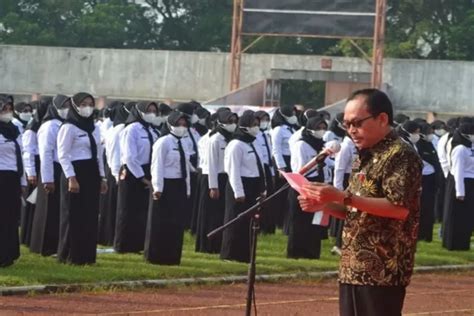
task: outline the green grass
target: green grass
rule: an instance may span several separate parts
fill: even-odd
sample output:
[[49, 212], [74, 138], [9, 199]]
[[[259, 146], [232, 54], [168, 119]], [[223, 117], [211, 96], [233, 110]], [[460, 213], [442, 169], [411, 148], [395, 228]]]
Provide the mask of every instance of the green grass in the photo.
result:
[[[221, 261], [217, 255], [211, 255], [194, 252], [194, 237], [186, 232], [181, 266], [162, 266], [149, 264], [144, 261], [143, 256], [136, 254], [121, 255], [117, 254], [99, 254], [95, 265], [89, 266], [76, 266], [60, 264], [52, 257], [44, 257], [30, 253], [27, 248], [22, 247], [20, 258], [12, 267], [0, 269], [0, 286], [13, 286], [43, 284], [64, 284], [130, 280], [161, 279], [234, 275], [245, 275], [247, 271], [247, 264]], [[259, 235], [257, 266], [257, 274], [282, 273], [315, 272], [333, 270], [338, 270], [338, 257], [330, 255], [330, 250], [334, 244], [332, 240], [323, 241], [321, 260], [311, 260], [303, 259], [295, 260], [286, 258], [286, 248], [287, 238], [280, 231], [275, 235]], [[435, 240], [431, 243], [419, 242], [416, 257], [416, 264], [420, 266], [454, 264], [466, 264], [474, 262], [474, 250], [462, 252], [458, 251], [447, 251], [441, 247], [441, 242], [437, 236], [437, 230], [439, 226], [435, 226]]]

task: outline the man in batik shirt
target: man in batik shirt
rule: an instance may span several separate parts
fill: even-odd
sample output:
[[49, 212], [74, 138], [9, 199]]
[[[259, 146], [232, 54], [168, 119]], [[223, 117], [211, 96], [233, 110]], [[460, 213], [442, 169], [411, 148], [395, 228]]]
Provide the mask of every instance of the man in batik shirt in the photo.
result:
[[340, 315], [401, 315], [406, 289], [409, 283], [413, 270], [419, 218], [422, 169], [422, 162], [415, 150], [402, 141], [392, 129], [393, 119], [392, 105], [385, 93], [375, 89], [365, 89], [354, 92], [349, 98], [345, 108], [343, 125], [359, 151], [359, 158], [354, 164], [349, 186], [346, 191], [341, 191], [329, 185], [313, 183], [305, 188], [305, 197], [299, 196], [302, 209], [309, 212], [321, 209], [334, 216], [345, 220], [339, 275], [340, 289]]

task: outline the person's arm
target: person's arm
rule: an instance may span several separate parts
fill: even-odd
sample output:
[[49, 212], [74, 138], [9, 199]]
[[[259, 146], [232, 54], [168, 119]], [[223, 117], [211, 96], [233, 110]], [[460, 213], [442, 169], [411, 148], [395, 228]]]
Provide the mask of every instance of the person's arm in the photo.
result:
[[208, 161], [209, 167], [208, 165], [209, 170], [208, 179], [209, 179], [208, 184], [209, 189], [218, 189], [218, 173], [219, 163], [221, 152], [220, 154], [221, 148], [220, 150], [221, 145], [218, 138], [216, 134], [216, 136], [212, 137], [209, 144], [208, 149]]
[[282, 141], [283, 143], [282, 137], [283, 129], [279, 126], [273, 130], [271, 135], [273, 144], [272, 153], [273, 156], [278, 169], [285, 169], [288, 167], [283, 157], [282, 150]]
[[226, 169], [228, 176], [229, 182], [233, 190], [235, 199], [244, 199], [245, 195], [241, 175], [241, 171], [242, 159], [243, 155], [242, 148], [239, 143], [232, 143], [227, 146], [225, 151]]
[[131, 124], [127, 129], [127, 131], [125, 134], [124, 144], [124, 148], [120, 148], [123, 152], [124, 161], [127, 167], [134, 177], [138, 179], [142, 179], [145, 175], [143, 169], [139, 160], [140, 153], [139, 152], [139, 147], [141, 144], [140, 139], [140, 135], [137, 128], [133, 128]]
[[455, 186], [456, 198], [462, 200], [465, 196], [464, 173], [465, 161], [464, 146], [459, 146], [455, 147], [451, 154], [452, 165], [451, 172], [453, 175], [455, 182]]
[[36, 172], [35, 157], [35, 150], [37, 146], [37, 135], [34, 131], [30, 130], [26, 130], [22, 135], [23, 149], [23, 162], [25, 171], [28, 178], [35, 177], [37, 176]]

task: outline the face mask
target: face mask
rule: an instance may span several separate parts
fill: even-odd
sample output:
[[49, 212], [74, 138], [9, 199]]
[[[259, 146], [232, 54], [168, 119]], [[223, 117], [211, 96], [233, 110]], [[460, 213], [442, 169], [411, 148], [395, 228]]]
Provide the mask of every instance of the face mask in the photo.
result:
[[432, 142], [433, 140], [433, 136], [434, 138], [433, 134], [429, 134], [425, 136], [424, 135], [424, 139], [428, 142]]
[[9, 112], [11, 113], [8, 113], [0, 114], [0, 121], [5, 123], [9, 123], [13, 118], [13, 113]]
[[237, 128], [237, 124], [233, 123], [231, 124], [222, 124], [222, 128], [227, 131], [231, 133], [235, 132], [236, 128]]
[[469, 135], [469, 139], [471, 143], [474, 143], [474, 135]]
[[162, 117], [158, 116], [155, 116], [155, 117], [152, 122], [153, 125], [158, 126], [162, 124], [163, 122], [163, 121]]
[[151, 124], [153, 123], [156, 117], [155, 113], [141, 113], [144, 121]]
[[260, 124], [260, 129], [263, 130], [267, 130], [269, 126], [269, 122], [267, 121], [262, 121]]
[[444, 129], [438, 129], [434, 130], [434, 133], [438, 136], [440, 137], [446, 134], [448, 132]]
[[246, 128], [246, 132], [250, 135], [254, 137], [256, 137], [260, 131], [260, 130], [259, 126], [253, 126], [255, 127]]
[[323, 137], [326, 132], [325, 130], [319, 130], [315, 131], [313, 130], [309, 130], [309, 131], [313, 137], [318, 139], [322, 139]]
[[409, 134], [409, 139], [411, 143], [415, 144], [419, 141], [420, 137], [420, 135], [418, 134]]
[[190, 120], [191, 124], [195, 124], [199, 121], [199, 117], [195, 114], [192, 115]]
[[203, 119], [199, 119], [198, 122], [200, 125], [205, 126], [206, 126], [206, 120], [204, 117]]
[[86, 107], [82, 107], [78, 108], [78, 113], [81, 117], [88, 118], [93, 114], [94, 108], [90, 106], [84, 106]]
[[295, 125], [299, 122], [298, 121], [296, 116], [290, 116], [292, 117], [287, 117], [286, 119], [289, 124], [291, 125]]
[[170, 126], [170, 132], [177, 137], [182, 138], [180, 137], [184, 137], [187, 133], [188, 131], [186, 127], [180, 126], [176, 127], [174, 126]]
[[19, 118], [23, 121], [29, 122], [32, 119], [33, 115], [33, 114], [29, 112], [24, 112], [26, 113], [21, 113], [19, 114]]
[[56, 110], [58, 111], [59, 118], [60, 116], [62, 119], [66, 119], [69, 111], [69, 109], [67, 108], [63, 109]]

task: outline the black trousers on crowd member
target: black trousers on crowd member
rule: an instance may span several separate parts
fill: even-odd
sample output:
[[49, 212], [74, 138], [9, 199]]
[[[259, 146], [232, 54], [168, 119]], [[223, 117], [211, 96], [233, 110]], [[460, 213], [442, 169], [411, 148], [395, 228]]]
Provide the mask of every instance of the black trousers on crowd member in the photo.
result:
[[444, 204], [445, 195], [446, 187], [446, 179], [443, 174], [439, 178], [439, 180], [438, 187], [435, 193], [435, 221], [438, 222], [442, 222], [445, 211]]
[[58, 252], [58, 260], [63, 263], [68, 263], [80, 265], [96, 263], [96, 252], [98, 225], [98, 220], [101, 180], [98, 165], [96, 158], [88, 160], [81, 160], [72, 162], [80, 188], [79, 193], [71, 193], [68, 189], [68, 181], [63, 174], [61, 181], [61, 198], [60, 221]]
[[201, 201], [202, 194], [201, 190], [201, 186], [203, 174], [202, 173], [202, 169], [198, 168], [197, 171], [196, 183], [195, 192], [191, 192], [192, 194], [194, 193], [193, 200], [189, 199], [192, 201], [191, 218], [190, 226], [190, 230], [192, 234], [196, 234], [197, 232], [198, 222], [199, 212]]
[[105, 167], [106, 176], [107, 180], [108, 190], [106, 194], [101, 194], [101, 201], [99, 218], [98, 239], [98, 243], [105, 246], [113, 246], [114, 242], [115, 232], [117, 201], [118, 188], [117, 183], [115, 178], [112, 174], [110, 168], [106, 162]]
[[[275, 204], [276, 198], [269, 201], [262, 207], [260, 217], [260, 231], [264, 234], [274, 234], [276, 227], [276, 215], [275, 210], [277, 207], [276, 202]], [[266, 181], [267, 196], [271, 195], [275, 192], [274, 183], [273, 184], [274, 179], [270, 165], [265, 164], [264, 169]]]
[[20, 177], [16, 171], [0, 171], [0, 199], [1, 203], [0, 212], [0, 268], [12, 265], [16, 259], [20, 257], [20, 249], [18, 229], [18, 222], [21, 210], [21, 190]]
[[403, 304], [406, 292], [406, 287], [402, 286], [375, 286], [363, 285], [341, 284], [339, 286], [339, 308], [340, 316], [398, 316], [402, 315]]
[[[287, 197], [288, 197], [288, 190], [286, 190], [280, 194], [274, 199], [275, 207], [274, 211], [276, 220], [277, 227], [282, 228], [284, 234], [288, 235], [289, 229], [288, 225], [289, 221], [289, 205]], [[278, 172], [275, 176], [275, 191], [279, 190], [282, 186], [286, 184], [287, 182]], [[291, 156], [284, 156], [283, 157], [286, 164], [286, 171], [291, 171]]]
[[59, 236], [60, 210], [60, 198], [62, 169], [59, 163], [54, 162], [54, 179], [55, 191], [48, 194], [45, 190], [44, 186], [41, 182], [41, 175], [38, 184], [37, 200], [33, 222], [30, 247], [30, 251], [44, 256], [48, 256], [57, 253]]
[[[26, 201], [26, 205], [22, 207], [21, 215], [20, 228], [20, 243], [30, 247], [33, 222], [35, 214], [35, 207], [37, 206]], [[40, 162], [39, 155], [35, 155], [35, 167], [37, 179], [39, 179], [40, 166]], [[31, 193], [35, 190], [36, 186], [28, 184], [28, 188], [27, 193], [24, 197], [25, 201]]]
[[436, 174], [434, 173], [430, 175], [423, 175], [422, 180], [422, 185], [421, 204], [419, 226], [418, 236], [418, 240], [429, 242], [431, 242], [433, 238], [433, 231], [435, 211], [434, 209], [435, 205], [435, 201], [434, 196], [436, 188]]
[[[147, 218], [150, 195], [151, 188], [147, 188], [143, 182], [135, 177], [126, 166], [122, 166], [119, 177], [116, 220], [114, 243], [114, 249], [119, 253], [137, 253], [144, 250], [145, 236]], [[145, 163], [142, 167], [146, 179], [151, 179], [150, 172], [150, 165]]]

